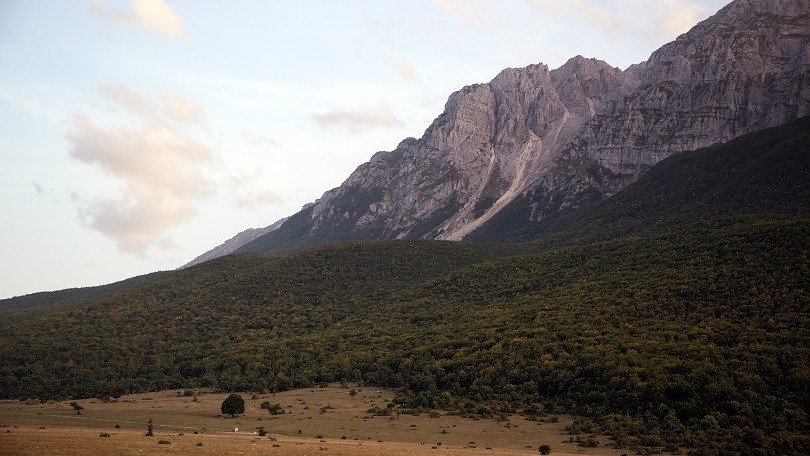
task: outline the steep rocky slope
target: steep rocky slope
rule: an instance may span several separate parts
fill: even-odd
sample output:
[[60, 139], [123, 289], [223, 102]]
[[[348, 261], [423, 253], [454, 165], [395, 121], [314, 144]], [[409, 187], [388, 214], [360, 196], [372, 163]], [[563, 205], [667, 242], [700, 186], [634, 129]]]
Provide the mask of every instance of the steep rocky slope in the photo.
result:
[[486, 233], [486, 226], [469, 237], [484, 239], [500, 234], [502, 241], [511, 242], [543, 235], [542, 243], [585, 243], [624, 237], [658, 234], [692, 224], [721, 217], [743, 218], [755, 215], [778, 215], [790, 217], [807, 217], [810, 213], [810, 154], [810, 116], [804, 116], [796, 121], [744, 135], [724, 143], [673, 155], [656, 164], [640, 178], [617, 193], [601, 201], [575, 210], [565, 211], [530, 225], [519, 223], [497, 233]]
[[488, 84], [471, 85], [451, 95], [443, 112], [419, 139], [407, 138], [393, 151], [376, 153], [369, 162], [360, 166], [341, 186], [325, 193], [315, 204], [293, 216], [278, 229], [243, 246], [239, 251], [269, 251], [348, 239], [381, 238], [483, 239], [496, 240], [507, 238], [516, 227], [524, 228], [563, 211], [591, 204], [613, 194], [635, 180], [656, 163], [671, 154], [725, 141], [752, 131], [790, 121], [810, 112], [810, 18], [810, 0], [737, 0], [674, 41], [658, 49], [647, 61], [622, 71], [598, 60], [575, 57], [555, 71], [542, 64], [503, 71]]
[[542, 175], [534, 185], [509, 203], [510, 207], [493, 217], [479, 239], [496, 240], [511, 237], [515, 219], [526, 221], [521, 228], [532, 238], [542, 234], [525, 227], [567, 209], [589, 204], [611, 195], [639, 177], [653, 165], [669, 155], [725, 141], [755, 130], [784, 123], [807, 114], [810, 110], [810, 1], [777, 1], [741, 0], [731, 4], [687, 33], [653, 53], [648, 61], [628, 68], [623, 74], [639, 84], [633, 94], [590, 118], [554, 161], [550, 170]]
[[263, 235], [275, 230], [283, 224], [288, 219], [285, 217], [264, 228], [249, 228], [237, 234], [220, 245], [200, 255], [178, 269], [183, 269], [203, 262], [229, 254], [251, 241]]

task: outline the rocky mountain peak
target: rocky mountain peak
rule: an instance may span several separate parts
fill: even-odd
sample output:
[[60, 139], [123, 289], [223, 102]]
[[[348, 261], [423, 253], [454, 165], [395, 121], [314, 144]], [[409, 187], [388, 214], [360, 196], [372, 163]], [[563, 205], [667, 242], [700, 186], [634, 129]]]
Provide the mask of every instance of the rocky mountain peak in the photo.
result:
[[337, 240], [371, 238], [498, 239], [503, 232], [518, 229], [537, 237], [540, 222], [563, 211], [599, 201], [634, 181], [651, 166], [671, 154], [729, 140], [744, 133], [790, 121], [810, 112], [809, 0], [737, 0], [653, 53], [648, 60], [622, 71], [602, 61], [578, 56], [553, 71], [543, 64], [503, 70], [489, 83], [468, 85], [450, 96], [443, 111], [419, 139], [407, 138], [393, 151], [379, 153], [356, 170], [341, 186], [325, 193], [314, 206], [298, 213], [278, 229], [246, 245], [244, 250], [273, 250]]

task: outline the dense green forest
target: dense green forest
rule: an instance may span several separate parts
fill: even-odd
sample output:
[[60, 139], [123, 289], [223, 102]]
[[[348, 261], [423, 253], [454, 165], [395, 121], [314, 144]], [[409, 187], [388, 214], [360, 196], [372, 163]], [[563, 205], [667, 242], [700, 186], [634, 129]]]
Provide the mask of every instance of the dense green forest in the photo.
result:
[[484, 417], [515, 411], [533, 415], [566, 411], [592, 418], [583, 429], [609, 431], [621, 445], [658, 448], [688, 445], [710, 454], [757, 450], [798, 454], [807, 449], [810, 338], [808, 334], [809, 221], [786, 218], [755, 218], [704, 223], [656, 237], [623, 239], [583, 246], [565, 247], [514, 255], [498, 258], [501, 247], [432, 242], [384, 242], [343, 244], [280, 257], [236, 256], [209, 262], [138, 288], [6, 327], [0, 338], [0, 396], [42, 398], [104, 396], [168, 388], [211, 386], [227, 390], [274, 391], [344, 379], [404, 388], [398, 399], [404, 408], [436, 407]]
[[[614, 197], [582, 214], [570, 228], [527, 244], [490, 244], [426, 241], [369, 241], [327, 245], [297, 252], [232, 255], [77, 300], [27, 301], [28, 305], [0, 309], [0, 397], [42, 399], [102, 397], [170, 388], [213, 387], [228, 391], [276, 391], [340, 380], [400, 388], [396, 402], [401, 411], [420, 412], [434, 407], [470, 416], [491, 417], [519, 413], [540, 419], [553, 412], [578, 414], [572, 433], [610, 433], [616, 444], [645, 453], [687, 447], [692, 454], [808, 454], [810, 450], [810, 313], [810, 227], [808, 189], [807, 131], [788, 126], [669, 160]], [[749, 151], [726, 156], [728, 150]]]
[[169, 274], [168, 270], [143, 275], [104, 285], [88, 287], [67, 289], [48, 292], [39, 292], [17, 297], [0, 300], [0, 327], [11, 322], [12, 319], [27, 315], [29, 314], [20, 310], [31, 310], [44, 307], [50, 307], [101, 296], [109, 295], [119, 291], [139, 286]]

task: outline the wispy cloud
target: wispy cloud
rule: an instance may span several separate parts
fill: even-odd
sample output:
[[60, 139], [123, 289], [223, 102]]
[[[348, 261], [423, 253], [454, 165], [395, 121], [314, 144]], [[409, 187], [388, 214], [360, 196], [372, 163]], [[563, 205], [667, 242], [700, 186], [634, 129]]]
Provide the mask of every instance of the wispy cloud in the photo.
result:
[[386, 61], [386, 65], [390, 68], [397, 72], [397, 74], [405, 80], [409, 82], [417, 82], [416, 73], [413, 66], [409, 61], [405, 60], [396, 60], [390, 59]]
[[195, 202], [211, 194], [214, 189], [204, 175], [204, 167], [213, 157], [208, 146], [192, 138], [187, 131], [187, 124], [197, 124], [197, 116], [180, 115], [161, 102], [162, 96], [150, 97], [119, 86], [104, 86], [98, 90], [105, 98], [119, 106], [130, 117], [140, 121], [125, 127], [101, 127], [85, 114], [78, 114], [73, 117], [70, 129], [66, 136], [71, 146], [69, 155], [80, 162], [97, 167], [123, 183], [123, 193], [117, 197], [104, 196], [77, 199], [81, 217], [89, 227], [113, 239], [122, 251], [135, 254], [143, 254], [152, 246], [166, 248], [172, 244], [164, 235], [172, 227], [195, 215]]
[[183, 94], [179, 93], [161, 92], [159, 96], [163, 112], [165, 116], [175, 122], [193, 124], [200, 126], [205, 126], [205, 117], [203, 108], [190, 98]]
[[32, 181], [33, 186], [35, 192], [39, 198], [55, 202], [57, 201], [55, 189], [53, 188], [46, 188], [36, 181]]
[[664, 25], [663, 30], [666, 36], [677, 36], [687, 31], [699, 21], [707, 12], [706, 8], [694, 3], [675, 0], [663, 0], [646, 6], [656, 8], [653, 12], [654, 16]]
[[435, 4], [447, 13], [460, 19], [475, 27], [482, 28], [489, 28], [492, 24], [491, 17], [486, 13], [492, 9], [488, 6], [488, 0], [434, 0]]
[[236, 198], [235, 201], [236, 206], [241, 209], [254, 209], [260, 206], [279, 204], [283, 203], [283, 198], [279, 195], [271, 191], [261, 191], [259, 192], [253, 193]]
[[378, 104], [373, 107], [350, 110], [337, 110], [314, 114], [311, 116], [317, 125], [322, 128], [343, 127], [347, 129], [350, 133], [357, 133], [369, 128], [380, 127], [401, 127], [405, 125], [400, 119], [396, 117], [385, 100], [380, 100]]
[[179, 93], [159, 92], [156, 97], [150, 97], [136, 92], [124, 86], [109, 84], [98, 87], [97, 91], [108, 100], [116, 104], [145, 123], [154, 124], [174, 123], [195, 125], [201, 127], [205, 125], [204, 117], [204, 109], [184, 94]]
[[47, 192], [40, 184], [35, 181], [34, 180], [33, 184], [35, 191], [38, 194], [36, 195], [42, 196], [46, 194], [47, 194]]
[[284, 198], [280, 195], [270, 190], [262, 189], [268, 182], [267, 174], [261, 166], [257, 166], [249, 169], [231, 170], [227, 175], [222, 177], [221, 186], [228, 189], [228, 193], [234, 206], [239, 209], [247, 209], [256, 211], [260, 211], [264, 206], [284, 204]]
[[565, 2], [554, 0], [522, 0], [526, 5], [543, 14], [573, 14], [584, 19], [607, 34], [628, 33], [648, 39], [670, 39], [687, 31], [707, 13], [706, 9], [695, 2], [686, 0], [661, 0], [653, 2], [646, 0], [609, 0], [598, 2], [582, 0], [569, 0]]
[[278, 148], [280, 147], [279, 143], [273, 138], [260, 135], [256, 134], [249, 130], [243, 129], [241, 132], [243, 139], [249, 144], [253, 146], [265, 149]]
[[619, 32], [622, 28], [619, 15], [615, 8], [615, 1], [599, 2], [591, 2], [583, 0], [570, 0], [565, 2], [561, 2], [553, 0], [522, 0], [531, 8], [543, 14], [557, 14], [573, 13], [599, 28], [605, 32], [611, 34]]
[[122, 11], [108, 9], [98, 2], [94, 2], [91, 7], [91, 13], [105, 19], [114, 24], [141, 27], [161, 36], [176, 39], [184, 39], [188, 37], [183, 23], [173, 10], [162, 0], [130, 0], [130, 9]]

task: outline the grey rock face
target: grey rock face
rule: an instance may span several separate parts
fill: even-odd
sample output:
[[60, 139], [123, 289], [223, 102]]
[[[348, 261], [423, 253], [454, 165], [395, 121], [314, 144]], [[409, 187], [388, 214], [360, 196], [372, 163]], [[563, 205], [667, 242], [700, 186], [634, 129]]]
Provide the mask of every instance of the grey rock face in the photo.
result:
[[226, 241], [222, 244], [200, 255], [186, 264], [177, 269], [183, 269], [216, 258], [232, 253], [244, 245], [263, 235], [275, 230], [285, 222], [288, 218], [283, 218], [264, 228], [252, 228], [244, 230]]
[[738, 0], [655, 52], [647, 61], [629, 68], [623, 74], [637, 89], [619, 103], [610, 104], [589, 119], [555, 159], [553, 171], [542, 176], [534, 188], [529, 189], [532, 220], [538, 220], [562, 208], [585, 203], [611, 195], [636, 179], [651, 166], [671, 154], [725, 141], [755, 130], [780, 124], [808, 114], [810, 110], [810, 45], [808, 38], [810, 31], [810, 2], [803, 0], [784, 1]]
[[[544, 64], [505, 70], [490, 83], [469, 86], [451, 95], [442, 114], [437, 118], [420, 139], [407, 138], [394, 151], [375, 154], [369, 162], [359, 167], [342, 186], [327, 193], [315, 204], [313, 212], [314, 230], [335, 229], [335, 218], [351, 223], [349, 228], [361, 231], [371, 228], [376, 237], [412, 237], [459, 239], [483, 216], [498, 209], [539, 177], [559, 152], [589, 118], [609, 104], [618, 102], [634, 88], [621, 71], [597, 60], [577, 57], [558, 70], [550, 71]], [[347, 199], [356, 199], [359, 191], [372, 200], [365, 206], [353, 207], [349, 210], [335, 210], [345, 205]]]
[[[563, 209], [588, 204], [610, 195], [634, 181], [652, 165], [676, 152], [695, 149], [807, 115], [810, 110], [810, 45], [808, 41], [810, 0], [737, 0], [657, 51], [646, 61], [622, 71], [598, 60], [575, 57], [551, 72], [544, 64], [504, 70], [488, 84], [474, 84], [450, 95], [443, 112], [419, 139], [407, 138], [394, 151], [376, 153], [369, 162], [360, 166], [341, 186], [325, 193], [314, 205], [308, 220], [296, 219], [295, 234], [318, 241], [363, 238], [405, 238], [462, 239], [488, 223], [490, 233], [518, 223], [533, 223]], [[262, 250], [281, 248], [269, 234], [263, 238]], [[523, 221], [503, 220], [506, 207], [510, 215]]]

